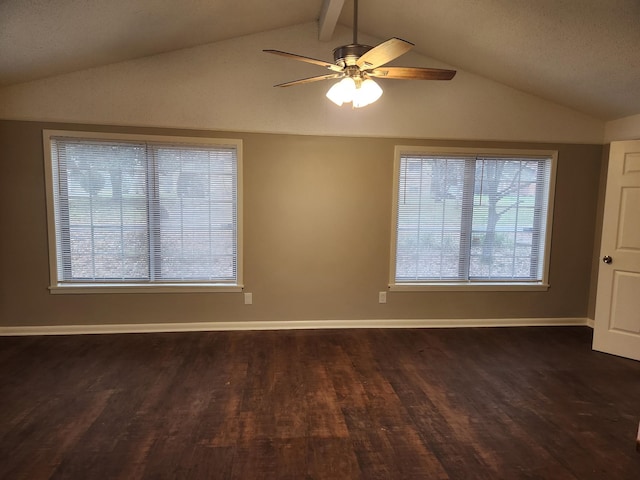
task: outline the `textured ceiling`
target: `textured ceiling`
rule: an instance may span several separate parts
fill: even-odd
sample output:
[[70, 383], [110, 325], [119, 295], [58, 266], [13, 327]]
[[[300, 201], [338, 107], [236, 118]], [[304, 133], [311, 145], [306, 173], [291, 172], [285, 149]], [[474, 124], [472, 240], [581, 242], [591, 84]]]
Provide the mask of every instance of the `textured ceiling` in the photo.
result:
[[[640, 0], [360, 0], [359, 31], [381, 39], [398, 36], [416, 44], [415, 51], [463, 70], [471, 72], [605, 120], [640, 113]], [[62, 73], [145, 56], [317, 20], [324, 0], [108, 0], [0, 0], [0, 85], [15, 84]], [[339, 22], [349, 27], [352, 23], [352, 0], [347, 0]]]

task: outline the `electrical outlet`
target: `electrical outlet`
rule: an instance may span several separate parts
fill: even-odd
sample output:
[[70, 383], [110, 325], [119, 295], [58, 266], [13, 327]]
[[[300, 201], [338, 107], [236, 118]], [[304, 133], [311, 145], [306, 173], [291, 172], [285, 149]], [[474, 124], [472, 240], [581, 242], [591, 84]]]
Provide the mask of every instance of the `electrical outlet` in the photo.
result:
[[252, 293], [244, 293], [244, 304], [247, 305], [251, 305], [253, 302]]
[[380, 292], [379, 293], [379, 303], [383, 304], [387, 302], [387, 293], [386, 291], [382, 291]]

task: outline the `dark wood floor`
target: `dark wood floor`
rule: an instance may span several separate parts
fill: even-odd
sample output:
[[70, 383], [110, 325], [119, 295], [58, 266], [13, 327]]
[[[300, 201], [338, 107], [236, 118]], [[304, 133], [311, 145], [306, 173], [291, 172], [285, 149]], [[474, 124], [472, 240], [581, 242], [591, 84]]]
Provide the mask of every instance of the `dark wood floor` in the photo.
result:
[[640, 363], [590, 351], [591, 330], [585, 327], [483, 329], [239, 332], [0, 338], [0, 479], [76, 478], [81, 479], [378, 479], [640, 479], [640, 455], [634, 450], [640, 412]]

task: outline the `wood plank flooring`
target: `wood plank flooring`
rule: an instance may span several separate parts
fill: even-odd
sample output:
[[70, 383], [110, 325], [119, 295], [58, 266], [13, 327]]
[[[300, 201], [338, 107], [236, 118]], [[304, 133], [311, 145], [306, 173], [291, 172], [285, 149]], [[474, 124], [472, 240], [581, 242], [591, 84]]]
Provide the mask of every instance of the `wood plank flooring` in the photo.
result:
[[0, 478], [5, 479], [432, 479], [640, 479], [640, 455], [634, 449], [640, 415], [640, 363], [590, 351], [592, 331], [587, 326], [430, 330], [366, 330], [231, 332], [0, 338]]

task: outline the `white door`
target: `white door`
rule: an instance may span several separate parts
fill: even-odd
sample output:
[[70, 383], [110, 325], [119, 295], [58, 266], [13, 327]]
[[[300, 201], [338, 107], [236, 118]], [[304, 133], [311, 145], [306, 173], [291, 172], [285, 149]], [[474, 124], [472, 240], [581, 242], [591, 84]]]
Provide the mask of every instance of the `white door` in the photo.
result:
[[593, 349], [633, 359], [640, 360], [640, 141], [626, 141], [611, 143], [605, 202], [601, 254], [598, 282]]

